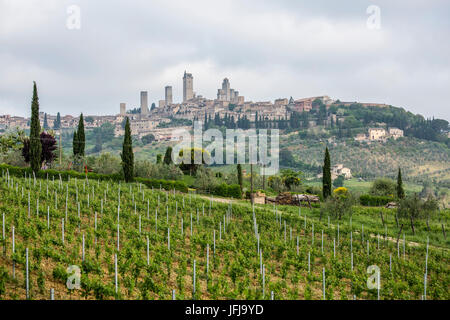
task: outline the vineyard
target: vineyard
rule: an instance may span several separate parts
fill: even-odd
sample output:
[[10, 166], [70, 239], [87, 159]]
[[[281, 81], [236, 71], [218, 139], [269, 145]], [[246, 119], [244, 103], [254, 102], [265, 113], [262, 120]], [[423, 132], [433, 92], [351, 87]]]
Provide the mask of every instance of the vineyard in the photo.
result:
[[[450, 214], [447, 210], [429, 222], [429, 230], [425, 223], [417, 223], [414, 236], [406, 226], [399, 230], [392, 210], [356, 207], [352, 215], [336, 221], [331, 215], [320, 217], [320, 209], [265, 205], [252, 206], [246, 201], [217, 201], [208, 197], [148, 187], [138, 183], [127, 184], [83, 179], [37, 179], [32, 176], [14, 177], [3, 171], [0, 184], [0, 215], [2, 227], [0, 261], [0, 299], [255, 299], [450, 299], [450, 273], [448, 251], [449, 243], [443, 229]], [[374, 273], [377, 285], [369, 288], [368, 283]], [[371, 272], [375, 267], [380, 273]]]

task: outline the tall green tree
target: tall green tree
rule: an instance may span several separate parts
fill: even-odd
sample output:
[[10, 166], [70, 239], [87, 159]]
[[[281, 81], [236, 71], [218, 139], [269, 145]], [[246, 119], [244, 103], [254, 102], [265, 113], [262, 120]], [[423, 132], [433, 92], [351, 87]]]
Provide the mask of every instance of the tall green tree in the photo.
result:
[[56, 130], [61, 128], [61, 119], [59, 111], [57, 114], [57, 117], [54, 123], [54, 129]]
[[40, 139], [40, 135], [41, 127], [40, 129], [39, 110], [39, 102], [36, 84], [34, 81], [33, 88], [33, 95], [31, 107], [31, 113], [30, 136], [30, 165], [33, 171], [37, 173], [41, 167], [41, 161], [42, 147]]
[[325, 199], [331, 196], [332, 183], [331, 172], [331, 164], [329, 152], [328, 148], [327, 146], [325, 153], [324, 163], [323, 170], [323, 183], [322, 181], [323, 189], [323, 196]]
[[134, 156], [132, 146], [132, 142], [131, 131], [130, 126], [129, 119], [127, 116], [125, 127], [125, 133], [123, 145], [123, 149], [121, 154], [122, 160], [122, 164], [124, 176], [126, 182], [130, 182], [133, 180], [134, 172]]
[[405, 192], [403, 186], [402, 177], [401, 168], [399, 168], [398, 172], [397, 183], [396, 192], [397, 190], [397, 195], [398, 199], [404, 199], [405, 197]]
[[242, 193], [243, 187], [243, 176], [241, 164], [238, 163], [237, 166], [237, 174], [238, 182]]
[[44, 114], [43, 128], [44, 130], [48, 130], [49, 128], [47, 117], [47, 113]]
[[94, 128], [95, 144], [93, 151], [94, 152], [100, 152], [102, 151], [102, 147], [103, 143], [102, 138], [101, 128], [97, 128], [99, 127], [95, 128]]
[[85, 154], [85, 138], [84, 123], [83, 114], [81, 113], [79, 121], [77, 133], [78, 145], [77, 155], [82, 156], [82, 158]]
[[165, 163], [163, 164], [169, 165], [173, 163], [172, 158], [172, 147], [170, 146], [168, 146], [166, 150], [166, 151], [163, 162]]
[[73, 153], [75, 157], [76, 155], [77, 157], [79, 148], [78, 141], [78, 134], [76, 130], [75, 130], [73, 134]]

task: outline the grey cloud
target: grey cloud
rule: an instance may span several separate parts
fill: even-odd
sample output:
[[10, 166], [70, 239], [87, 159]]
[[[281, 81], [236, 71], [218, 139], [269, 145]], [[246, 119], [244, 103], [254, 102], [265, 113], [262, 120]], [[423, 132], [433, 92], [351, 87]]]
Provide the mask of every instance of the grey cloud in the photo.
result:
[[[173, 86], [176, 101], [181, 99], [181, 77], [185, 68], [194, 74], [194, 90], [213, 99], [223, 77], [229, 77], [232, 85], [250, 100], [257, 101], [291, 96], [298, 97], [327, 94], [339, 99], [390, 103], [424, 115], [450, 119], [450, 112], [447, 104], [447, 90], [450, 86], [448, 57], [450, 53], [449, 36], [449, 24], [446, 14], [450, 6], [446, 1], [376, 1], [381, 9], [381, 30], [371, 31], [366, 28], [366, 9], [373, 1], [296, 1], [292, 0], [270, 1], [148, 1], [48, 1], [2, 0], [0, 6], [0, 54], [0, 113], [4, 112], [28, 115], [32, 80], [38, 81], [42, 109], [47, 112], [76, 114], [80, 112], [108, 114], [116, 113], [120, 102], [126, 102], [130, 108], [138, 105], [140, 90], [148, 90], [150, 100], [156, 102], [163, 97], [163, 88], [167, 83]], [[78, 4], [82, 11], [82, 30], [70, 31], [65, 27], [66, 9], [69, 4]]]

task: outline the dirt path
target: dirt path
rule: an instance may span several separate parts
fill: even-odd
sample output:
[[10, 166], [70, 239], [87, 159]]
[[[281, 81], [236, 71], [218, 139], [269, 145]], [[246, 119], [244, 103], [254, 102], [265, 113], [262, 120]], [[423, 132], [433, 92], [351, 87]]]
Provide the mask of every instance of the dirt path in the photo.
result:
[[[232, 203], [236, 203], [236, 200], [232, 199], [224, 198], [215, 198], [214, 196], [210, 197], [212, 196], [196, 195], [200, 198], [207, 200], [211, 200], [212, 197], [212, 201], [222, 203], [227, 203], [227, 204], [231, 202]], [[240, 203], [239, 205], [241, 205]]]

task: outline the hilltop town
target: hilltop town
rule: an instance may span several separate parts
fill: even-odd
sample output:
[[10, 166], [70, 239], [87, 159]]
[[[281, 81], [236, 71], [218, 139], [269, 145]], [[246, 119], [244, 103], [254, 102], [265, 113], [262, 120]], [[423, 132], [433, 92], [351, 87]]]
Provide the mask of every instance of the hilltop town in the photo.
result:
[[[156, 141], [166, 141], [171, 139], [171, 127], [182, 126], [191, 127], [193, 120], [207, 120], [216, 117], [229, 119], [234, 123], [243, 118], [249, 123], [249, 127], [254, 127], [257, 121], [268, 121], [277, 122], [278, 120], [289, 121], [294, 113], [312, 113], [322, 106], [328, 108], [332, 105], [337, 103], [341, 106], [351, 106], [357, 102], [343, 102], [333, 99], [326, 95], [296, 99], [292, 98], [278, 98], [273, 101], [246, 101], [244, 96], [237, 90], [232, 88], [228, 78], [224, 79], [215, 99], [210, 99], [194, 93], [194, 78], [192, 74], [185, 71], [182, 79], [183, 83], [183, 102], [177, 102], [173, 100], [172, 86], [165, 86], [165, 99], [149, 106], [148, 91], [140, 91], [140, 108], [127, 109], [127, 102], [119, 102], [118, 114], [108, 115], [85, 115], [87, 129], [99, 127], [106, 123], [114, 125], [116, 137], [124, 135], [123, 124], [125, 117], [130, 117], [132, 134], [140, 138], [150, 134], [154, 136]], [[55, 122], [60, 121], [57, 129], [67, 129], [74, 128], [80, 117], [71, 115], [61, 115], [59, 121], [56, 114], [52, 115], [41, 112], [40, 117], [42, 126], [45, 121], [50, 128], [55, 128]], [[369, 129], [368, 135], [359, 134], [354, 138], [359, 141], [381, 141], [391, 136], [397, 138], [403, 136], [403, 131], [397, 128], [390, 128], [388, 131], [382, 128]], [[0, 129], [14, 128], [29, 129], [30, 118], [8, 115], [0, 115]], [[336, 123], [345, 119], [346, 117], [328, 113], [322, 124]], [[379, 107], [389, 107], [385, 104], [367, 103], [357, 103], [362, 107], [374, 106]], [[320, 120], [313, 117], [308, 120], [308, 126], [313, 127], [320, 124]], [[274, 127], [279, 127], [276, 123]]]
[[[136, 156], [141, 159], [154, 160], [171, 142], [174, 128], [191, 130], [195, 121], [202, 121], [204, 128], [233, 129], [280, 129], [280, 166], [303, 170], [311, 177], [320, 178], [320, 166], [324, 144], [328, 145], [335, 154], [336, 160], [332, 172], [334, 178], [342, 176], [346, 179], [395, 175], [395, 169], [401, 164], [411, 179], [414, 175], [419, 182], [431, 178], [447, 181], [450, 168], [446, 164], [450, 145], [448, 121], [440, 119], [426, 119], [400, 108], [385, 104], [342, 101], [325, 96], [277, 98], [273, 101], [249, 101], [236, 89], [232, 88], [229, 78], [224, 79], [214, 99], [204, 97], [194, 92], [194, 75], [185, 71], [182, 77], [183, 96], [181, 102], [174, 101], [172, 86], [165, 86], [165, 97], [157, 103], [149, 103], [148, 91], [140, 91], [140, 106], [133, 105], [126, 101], [117, 102], [117, 114], [107, 115], [83, 114], [86, 131], [87, 155], [94, 155], [109, 152], [114, 154], [120, 150], [120, 142], [124, 133], [125, 121], [129, 118]], [[42, 129], [52, 132], [60, 141], [63, 153], [72, 154], [73, 133], [81, 117], [70, 115], [52, 115], [41, 111], [39, 115]], [[29, 129], [30, 119], [11, 115], [0, 115], [0, 132]], [[396, 160], [389, 157], [395, 152]], [[409, 156], [412, 151], [415, 155], [414, 159]]]

